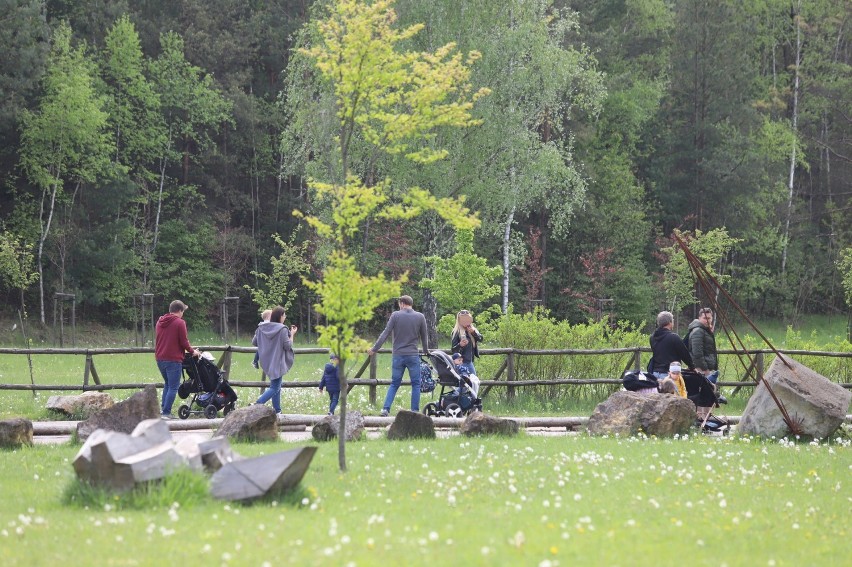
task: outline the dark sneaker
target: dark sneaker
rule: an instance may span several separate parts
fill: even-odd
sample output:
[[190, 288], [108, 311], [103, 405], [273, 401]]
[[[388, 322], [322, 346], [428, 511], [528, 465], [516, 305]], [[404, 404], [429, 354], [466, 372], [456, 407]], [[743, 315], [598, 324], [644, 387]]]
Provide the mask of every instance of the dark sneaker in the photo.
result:
[[719, 395], [717, 400], [719, 404], [727, 404], [728, 402], [728, 401], [724, 396], [720, 395]]

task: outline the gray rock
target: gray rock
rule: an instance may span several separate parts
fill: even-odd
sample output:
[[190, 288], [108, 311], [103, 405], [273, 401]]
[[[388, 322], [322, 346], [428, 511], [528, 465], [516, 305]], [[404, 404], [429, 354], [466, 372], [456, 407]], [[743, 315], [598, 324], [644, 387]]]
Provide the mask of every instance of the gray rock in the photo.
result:
[[[791, 419], [798, 423], [802, 434], [807, 437], [821, 439], [831, 436], [842, 423], [852, 400], [852, 392], [833, 382], [793, 359], [788, 355], [783, 355], [793, 368], [788, 368], [777, 356], [765, 376], [772, 390], [784, 406]], [[761, 382], [756, 388], [743, 413], [737, 428], [737, 434], [755, 435], [767, 438], [783, 438], [791, 433], [778, 408], [765, 385]]]
[[[312, 435], [315, 440], [323, 442], [336, 438], [338, 434], [340, 422], [340, 417], [332, 415], [322, 418], [312, 429]], [[346, 441], [355, 441], [361, 439], [365, 427], [365, 423], [363, 415], [359, 411], [347, 411], [345, 427], [346, 435]]]
[[100, 411], [114, 406], [115, 402], [111, 396], [105, 392], [97, 392], [91, 391], [76, 395], [58, 395], [49, 397], [46, 406], [47, 409], [68, 416], [81, 416], [85, 420]]
[[33, 425], [31, 421], [23, 418], [14, 418], [12, 419], [0, 420], [0, 447], [5, 448], [16, 448], [25, 445], [33, 445]]
[[460, 434], [467, 436], [495, 435], [504, 436], [513, 436], [519, 434], [519, 424], [515, 420], [503, 419], [483, 413], [483, 412], [476, 411], [467, 415], [460, 427]]
[[305, 447], [254, 458], [247, 458], [226, 464], [214, 474], [211, 480], [211, 495], [218, 500], [247, 501], [288, 491], [296, 487], [305, 474], [316, 451], [316, 447]]
[[221, 436], [244, 441], [271, 441], [279, 439], [276, 413], [270, 406], [257, 404], [234, 410], [226, 416], [217, 432], [217, 436]]
[[589, 420], [587, 427], [588, 432], [593, 435], [611, 435], [628, 436], [643, 432], [648, 435], [667, 437], [688, 432], [697, 417], [694, 404], [686, 398], [664, 394], [643, 395], [627, 391], [618, 391], [605, 401], [598, 405]]
[[157, 391], [154, 385], [147, 385], [142, 391], [138, 392], [127, 399], [97, 413], [77, 424], [77, 439], [84, 442], [96, 429], [103, 429], [130, 434], [141, 421], [160, 418], [160, 406], [157, 395]]
[[201, 458], [204, 469], [210, 472], [215, 472], [228, 463], [243, 458], [233, 451], [227, 437], [217, 436], [202, 442], [198, 445]]
[[414, 438], [435, 438], [436, 436], [433, 422], [431, 418], [418, 412], [406, 410], [400, 410], [396, 416], [388, 431], [387, 436], [388, 440], [402, 440]]
[[[97, 429], [89, 436], [72, 463], [75, 471], [80, 479], [93, 485], [119, 492], [130, 490], [138, 483], [161, 479], [176, 470], [191, 465], [187, 457], [176, 450], [166, 423], [158, 418], [142, 421], [130, 435], [105, 429]], [[200, 467], [200, 457], [196, 465]]]

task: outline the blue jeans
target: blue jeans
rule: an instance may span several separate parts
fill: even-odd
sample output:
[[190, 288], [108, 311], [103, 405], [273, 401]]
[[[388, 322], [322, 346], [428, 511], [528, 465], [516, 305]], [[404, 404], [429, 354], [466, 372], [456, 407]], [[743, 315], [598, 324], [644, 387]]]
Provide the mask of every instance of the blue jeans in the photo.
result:
[[329, 391], [328, 394], [330, 398], [329, 413], [331, 415], [333, 415], [338, 404], [340, 393], [339, 391], [333, 392]]
[[708, 379], [711, 383], [716, 384], [718, 380], [719, 375], [719, 371], [717, 370], [709, 373], [707, 376]]
[[466, 370], [468, 374], [475, 375], [476, 375], [475, 367], [474, 366], [473, 361], [469, 361], [471, 362], [464, 362], [458, 367]]
[[162, 399], [161, 410], [161, 415], [170, 415], [175, 398], [180, 384], [182, 372], [182, 363], [173, 361], [162, 361], [158, 360], [157, 364], [164, 381], [164, 387]]
[[275, 379], [271, 379], [269, 387], [262, 393], [255, 403], [258, 404], [264, 404], [271, 399], [272, 401], [272, 406], [276, 413], [281, 413], [280, 393], [283, 377], [280, 377]]
[[407, 367], [412, 386], [411, 403], [411, 411], [419, 412], [420, 392], [420, 356], [416, 355], [404, 355], [392, 357], [392, 371], [391, 384], [387, 393], [382, 409], [389, 412], [397, 391], [401, 384], [404, 371]]

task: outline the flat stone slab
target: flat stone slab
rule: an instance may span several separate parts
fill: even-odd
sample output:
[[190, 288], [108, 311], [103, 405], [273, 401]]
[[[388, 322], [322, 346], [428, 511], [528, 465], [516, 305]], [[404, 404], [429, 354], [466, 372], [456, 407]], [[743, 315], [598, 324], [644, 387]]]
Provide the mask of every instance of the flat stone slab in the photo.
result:
[[211, 494], [215, 499], [246, 502], [272, 494], [289, 491], [297, 486], [306, 472], [317, 449], [316, 447], [305, 447], [254, 458], [249, 458], [227, 463], [214, 474], [211, 480]]
[[106, 392], [84, 392], [78, 395], [58, 395], [49, 397], [46, 405], [46, 409], [60, 413], [66, 416], [73, 416], [80, 415], [85, 419], [100, 411], [111, 407], [115, 405], [114, 399]]

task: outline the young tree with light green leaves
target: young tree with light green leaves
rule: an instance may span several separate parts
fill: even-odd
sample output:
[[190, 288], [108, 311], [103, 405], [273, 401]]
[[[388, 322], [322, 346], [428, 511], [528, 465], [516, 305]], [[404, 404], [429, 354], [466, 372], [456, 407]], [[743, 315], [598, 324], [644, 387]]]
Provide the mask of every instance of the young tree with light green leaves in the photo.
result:
[[[696, 230], [693, 235], [690, 231], [682, 232], [676, 229], [675, 233], [685, 241], [691, 251], [702, 261], [709, 272], [723, 285], [730, 280], [730, 274], [725, 274], [721, 263], [731, 249], [742, 240], [729, 236], [725, 228], [719, 228], [704, 232]], [[690, 304], [698, 301], [695, 292], [695, 279], [682, 248], [675, 242], [671, 246], [660, 250], [668, 259], [665, 264], [664, 286], [666, 294], [667, 306], [670, 311], [675, 312]]]
[[270, 257], [271, 269], [269, 274], [254, 271], [250, 272], [258, 281], [258, 288], [253, 288], [247, 284], [243, 287], [249, 291], [255, 304], [262, 310], [280, 305], [287, 310], [295, 297], [296, 289], [291, 286], [291, 279], [308, 272], [310, 267], [305, 258], [307, 251], [308, 241], [297, 244], [295, 232], [290, 238], [289, 242], [285, 242], [277, 233], [271, 236], [281, 249], [280, 255]]
[[340, 357], [339, 372], [341, 384], [339, 452], [339, 469], [346, 470], [344, 433], [347, 403], [346, 362], [370, 346], [354, 332], [357, 324], [371, 320], [376, 307], [399, 294], [407, 274], [395, 279], [361, 274], [348, 248], [365, 221], [372, 219], [394, 219], [402, 222], [430, 209], [458, 228], [474, 229], [480, 222], [458, 199], [439, 199], [418, 187], [395, 188], [396, 199], [392, 199], [390, 179], [367, 184], [350, 167], [351, 142], [359, 136], [380, 152], [401, 156], [424, 165], [444, 158], [448, 152], [439, 146], [433, 132], [438, 127], [467, 127], [478, 123], [471, 114], [474, 101], [488, 92], [484, 90], [472, 92], [469, 83], [470, 67], [479, 56], [473, 51], [464, 59], [451, 43], [430, 52], [403, 51], [402, 45], [424, 27], [420, 24], [397, 30], [392, 0], [377, 0], [369, 4], [352, 0], [337, 0], [328, 5], [326, 17], [313, 25], [312, 45], [299, 51], [313, 61], [318, 71], [333, 91], [338, 125], [333, 145], [339, 159], [325, 181], [313, 180], [310, 184], [319, 206], [325, 206], [328, 214], [302, 214], [308, 224], [330, 243], [331, 253], [321, 280], [304, 282], [320, 298], [316, 308], [326, 321], [318, 327], [320, 344], [333, 350]]
[[114, 142], [107, 129], [107, 114], [104, 110], [105, 102], [94, 88], [95, 65], [87, 56], [84, 47], [73, 47], [71, 43], [72, 30], [63, 23], [56, 29], [43, 83], [44, 92], [35, 111], [23, 113], [20, 163], [28, 178], [38, 189], [38, 235], [36, 259], [38, 271], [40, 315], [41, 322], [45, 323], [44, 288], [44, 254], [45, 244], [50, 234], [57, 203], [65, 198], [66, 189], [76, 188], [106, 174], [111, 168], [110, 157], [114, 150]]
[[456, 235], [456, 252], [449, 258], [432, 257], [425, 259], [434, 265], [434, 277], [423, 279], [420, 284], [422, 288], [431, 290], [439, 305], [446, 314], [440, 319], [439, 330], [448, 333], [452, 330], [456, 312], [462, 309], [476, 310], [486, 301], [499, 295], [501, 287], [494, 282], [502, 274], [502, 268], [498, 266], [489, 266], [486, 259], [475, 254], [473, 247], [473, 230], [457, 230]]
[[20, 299], [22, 316], [26, 317], [25, 294], [26, 289], [38, 280], [39, 274], [34, 268], [34, 256], [31, 247], [22, 242], [20, 238], [9, 232], [3, 231], [0, 235], [0, 283], [6, 287], [20, 292]]

